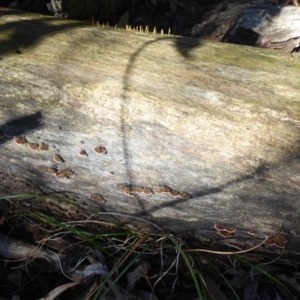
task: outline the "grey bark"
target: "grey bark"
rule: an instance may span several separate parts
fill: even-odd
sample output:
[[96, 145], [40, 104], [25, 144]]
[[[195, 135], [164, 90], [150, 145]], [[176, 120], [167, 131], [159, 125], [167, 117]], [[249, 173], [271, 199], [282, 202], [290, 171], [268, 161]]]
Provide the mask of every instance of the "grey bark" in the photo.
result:
[[284, 49], [291, 52], [299, 46], [299, 41], [300, 34], [299, 32], [300, 8], [295, 6], [286, 5], [279, 1], [248, 1], [224, 1], [205, 13], [201, 21], [197, 20], [197, 16], [201, 15], [201, 6], [194, 14], [194, 18], [189, 18], [190, 13], [187, 14], [187, 21], [191, 24], [190, 28], [185, 31], [185, 34], [196, 37], [208, 38], [219, 41], [278, 49]]
[[[132, 223], [134, 219], [121, 217], [126, 213], [153, 223], [143, 223], [148, 230], [156, 230], [154, 223], [166, 230], [192, 234], [203, 241], [224, 242], [214, 231], [214, 223], [233, 225], [238, 228], [233, 238], [226, 240], [242, 247], [255, 243], [267, 233], [283, 226], [288, 238], [287, 251], [297, 253], [299, 243], [300, 149], [299, 60], [279, 51], [216, 43], [174, 36], [165, 36], [88, 26], [84, 23], [19, 13], [2, 9], [0, 21], [0, 76], [1, 130], [7, 137], [0, 139], [1, 195], [23, 193], [62, 193], [77, 204], [86, 208], [85, 217], [100, 212], [112, 212], [125, 223]], [[188, 192], [192, 197], [188, 200], [155, 193], [149, 196], [142, 193], [129, 197], [114, 185], [124, 183], [153, 188], [158, 185], [166, 185], [175, 190]], [[44, 172], [53, 165], [76, 172], [78, 176], [62, 179]], [[14, 143], [14, 136], [24, 136], [28, 142], [49, 144], [47, 151], [33, 151], [28, 146]], [[107, 200], [104, 204], [87, 198], [90, 193], [99, 194]], [[47, 206], [47, 201], [25, 201], [34, 208]], [[77, 211], [66, 206], [59, 212], [75, 216]], [[96, 146], [105, 146], [107, 154], [98, 154], [92, 149]], [[60, 164], [54, 162], [54, 155], [59, 153], [65, 162]], [[257, 231], [257, 237], [253, 239], [246, 234], [249, 229]], [[85, 150], [89, 156], [78, 155], [79, 150]], [[265, 246], [264, 251], [273, 250]], [[290, 234], [293, 229], [297, 234]]]

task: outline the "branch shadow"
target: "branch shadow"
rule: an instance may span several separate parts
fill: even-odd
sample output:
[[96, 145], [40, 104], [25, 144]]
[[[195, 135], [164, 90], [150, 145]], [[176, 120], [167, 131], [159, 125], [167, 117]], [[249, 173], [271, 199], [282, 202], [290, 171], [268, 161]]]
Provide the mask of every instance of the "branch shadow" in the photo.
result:
[[[152, 44], [166, 39], [174, 41], [174, 44], [177, 50], [182, 56], [188, 60], [190, 57], [190, 52], [202, 43], [195, 39], [180, 38], [178, 37], [167, 37], [165, 38], [159, 38], [147, 42], [130, 56], [130, 57], [123, 80], [123, 89], [120, 119], [121, 124], [122, 138], [124, 153], [124, 158], [127, 170], [127, 176], [129, 179], [129, 184], [134, 184], [133, 179], [133, 173], [130, 164], [130, 157], [134, 155], [134, 154], [130, 152], [128, 141], [130, 128], [127, 124], [126, 120], [130, 117], [130, 112], [128, 108], [130, 101], [130, 75], [139, 57], [146, 48]], [[263, 177], [267, 170], [279, 170], [279, 164], [286, 166], [286, 161], [293, 160], [299, 163], [300, 149], [290, 152], [286, 152], [281, 159], [273, 163], [260, 163], [250, 174], [248, 173], [237, 178], [226, 182], [222, 185], [205, 189], [200, 189], [191, 195], [191, 201], [200, 200], [206, 196], [210, 196], [221, 193], [226, 189], [234, 185], [249, 181], [254, 179], [259, 181], [260, 183], [268, 181]], [[163, 208], [169, 208], [169, 207], [181, 209], [185, 200], [180, 199], [170, 200], [153, 206], [149, 209], [147, 211], [143, 202], [144, 200], [137, 196], [135, 196], [142, 210], [141, 214], [139, 215], [151, 218], [155, 212]], [[254, 45], [258, 41], [259, 37], [256, 33], [253, 33], [253, 37], [244, 45]], [[234, 43], [233, 37], [231, 34], [232, 27], [225, 36], [224, 41]], [[288, 194], [283, 192], [280, 196], [284, 200]], [[274, 7], [274, 14], [278, 14], [281, 10]], [[243, 201], [247, 201], [247, 198], [238, 197]]]
[[8, 139], [7, 137], [11, 137], [15, 135], [23, 135], [39, 128], [43, 126], [43, 116], [42, 114], [39, 110], [38, 112], [28, 115], [17, 117], [12, 119], [1, 125], [0, 126], [0, 131], [1, 131], [5, 134], [4, 138], [0, 139], [0, 145], [5, 143], [9, 140]]
[[[128, 139], [130, 129], [126, 121], [129, 117], [130, 111], [129, 113], [128, 105], [130, 101], [130, 75], [135, 64], [137, 60], [145, 49], [152, 44], [157, 43], [168, 40], [173, 41], [175, 46], [177, 50], [185, 59], [189, 60], [191, 57], [190, 52], [195, 48], [199, 47], [201, 44], [200, 40], [198, 39], [175, 37], [160, 37], [156, 39], [146, 42], [143, 46], [138, 49], [131, 55], [128, 63], [126, 69], [125, 74], [123, 78], [123, 92], [121, 96], [122, 100], [121, 104], [120, 113], [121, 119], [120, 119], [122, 139], [122, 143], [124, 155], [124, 159], [126, 167], [128, 180], [128, 184], [133, 184], [133, 178], [132, 171], [130, 165], [129, 159], [133, 154], [129, 152]], [[143, 210], [145, 214], [149, 214], [145, 210], [142, 200], [137, 196], [138, 203]]]
[[[275, 171], [279, 168], [278, 162], [274, 163], [263, 163], [258, 166], [252, 173], [242, 176], [233, 180], [228, 181], [224, 184], [206, 189], [201, 189], [191, 194], [191, 198], [187, 201], [191, 201], [200, 200], [206, 196], [211, 196], [221, 193], [226, 189], [236, 184], [243, 183], [247, 181], [253, 180], [255, 179], [258, 183], [263, 183], [267, 181], [267, 177], [270, 172]], [[159, 209], [169, 207], [175, 208], [177, 204], [181, 204], [188, 200], [176, 199], [177, 200], [168, 201], [164, 203], [154, 206], [149, 210], [149, 213], [152, 214]], [[289, 163], [294, 163], [300, 164], [300, 146], [298, 151], [291, 154], [285, 158], [284, 162]], [[284, 193], [281, 197], [285, 200], [286, 196]], [[245, 198], [244, 201], [248, 201]]]
[[[51, 36], [51, 35], [61, 31], [73, 28], [89, 26], [82, 22], [76, 21], [70, 21], [66, 24], [66, 20], [53, 19], [48, 16], [44, 18], [34, 19], [28, 18], [28, 20], [25, 19], [12, 22], [7, 22], [4, 24], [0, 25], [0, 30], [3, 36], [6, 31], [8, 36], [5, 40], [1, 40], [0, 55], [13, 52], [21, 54], [29, 48], [35, 46], [44, 39]], [[0, 18], [5, 16], [12, 15], [20, 15], [24, 16], [24, 12], [16, 10], [8, 9], [1, 8], [0, 13]], [[54, 20], [57, 24], [52, 24]]]

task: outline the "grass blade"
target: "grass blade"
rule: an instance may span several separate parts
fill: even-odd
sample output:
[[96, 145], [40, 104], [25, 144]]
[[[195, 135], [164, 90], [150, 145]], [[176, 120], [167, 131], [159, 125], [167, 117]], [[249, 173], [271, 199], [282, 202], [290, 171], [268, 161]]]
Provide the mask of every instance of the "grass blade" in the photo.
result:
[[[183, 258], [190, 272], [194, 282], [197, 292], [199, 299], [200, 300], [204, 300], [204, 297], [201, 291], [201, 289], [198, 281], [194, 271], [186, 254], [184, 251], [177, 242], [174, 238], [170, 237], [169, 237], [171, 241], [172, 241], [175, 246], [175, 248], [179, 251]], [[201, 285], [203, 284], [201, 283], [200, 283]]]
[[295, 297], [291, 291], [279, 280], [275, 277], [270, 274], [269, 273], [258, 266], [253, 265], [250, 263], [241, 258], [238, 257], [236, 258], [244, 264], [252, 268], [253, 269], [255, 269], [260, 272], [266, 276], [271, 280], [283, 288], [292, 298], [293, 299], [295, 299]]
[[203, 260], [204, 258], [206, 262], [219, 274], [226, 283], [233, 293], [235, 295], [236, 299], [241, 300], [231, 285], [227, 280], [225, 276], [219, 271], [217, 267], [206, 258], [204, 257], [198, 252], [198, 254]]

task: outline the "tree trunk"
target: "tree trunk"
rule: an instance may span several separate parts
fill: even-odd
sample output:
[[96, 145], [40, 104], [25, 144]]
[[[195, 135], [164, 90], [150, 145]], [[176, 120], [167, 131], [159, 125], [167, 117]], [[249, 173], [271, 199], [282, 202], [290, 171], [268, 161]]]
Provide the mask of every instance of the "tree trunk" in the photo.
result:
[[[221, 241], [214, 229], [214, 223], [232, 225], [238, 229], [231, 241], [240, 246], [245, 245], [245, 240], [255, 243], [247, 234], [248, 229], [256, 230], [258, 238], [283, 226], [288, 238], [286, 249], [296, 252], [299, 248], [300, 150], [300, 90], [299, 61], [283, 52], [210, 42], [187, 38], [88, 26], [84, 23], [28, 14], [2, 9], [0, 21], [1, 56], [0, 69], [1, 132], [6, 136], [0, 140], [1, 196], [22, 193], [63, 193], [66, 198], [87, 209], [86, 215], [102, 212], [117, 212], [116, 217], [128, 223], [134, 221], [123, 217], [128, 214], [140, 217], [171, 231], [190, 232], [202, 240]], [[173, 197], [163, 192], [163, 184], [174, 191], [187, 192], [190, 196]], [[26, 200], [34, 208], [46, 206], [47, 200], [40, 201]], [[65, 205], [60, 212], [72, 217], [75, 210]], [[154, 193], [147, 196], [147, 189], [142, 192], [131, 184], [150, 188]], [[94, 200], [88, 198], [90, 194], [99, 194]], [[155, 229], [150, 222], [146, 224], [151, 230]], [[107, 202], [101, 204], [100, 194]], [[41, 150], [31, 150], [42, 144]], [[26, 138], [27, 144], [22, 144], [22, 137]]]

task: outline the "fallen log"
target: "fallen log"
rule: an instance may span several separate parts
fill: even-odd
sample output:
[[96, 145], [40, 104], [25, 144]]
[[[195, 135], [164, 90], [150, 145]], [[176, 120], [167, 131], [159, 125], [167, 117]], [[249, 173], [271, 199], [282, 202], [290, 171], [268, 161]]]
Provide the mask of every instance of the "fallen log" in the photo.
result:
[[[299, 244], [300, 148], [299, 61], [286, 53], [271, 50], [217, 43], [169, 35], [156, 35], [110, 28], [92, 27], [84, 23], [1, 9], [0, 28], [0, 91], [1, 114], [0, 165], [0, 193], [5, 196], [20, 193], [63, 193], [66, 197], [87, 208], [90, 214], [114, 212], [117, 217], [128, 223], [134, 220], [125, 218], [127, 214], [150, 221], [144, 225], [153, 231], [153, 223], [167, 230], [191, 234], [204, 241], [223, 241], [222, 237], [216, 234], [213, 224], [231, 225], [238, 229], [229, 240], [241, 246], [253, 242], [247, 232], [255, 229], [258, 240], [278, 228], [283, 228], [289, 241], [285, 248], [297, 254]], [[69, 213], [65, 206], [61, 213]], [[46, 201], [39, 203], [47, 207]], [[29, 201], [27, 205], [37, 205]]]
[[[213, 40], [239, 44], [286, 50], [288, 52], [299, 52], [298, 48], [300, 40], [299, 27], [300, 9], [295, 1], [293, 6], [288, 6], [279, 1], [244, 1], [224, 1], [212, 7], [203, 15], [200, 7], [192, 13], [188, 11], [186, 21], [189, 26], [184, 32], [187, 36], [199, 37]], [[201, 16], [200, 21], [198, 16]]]

